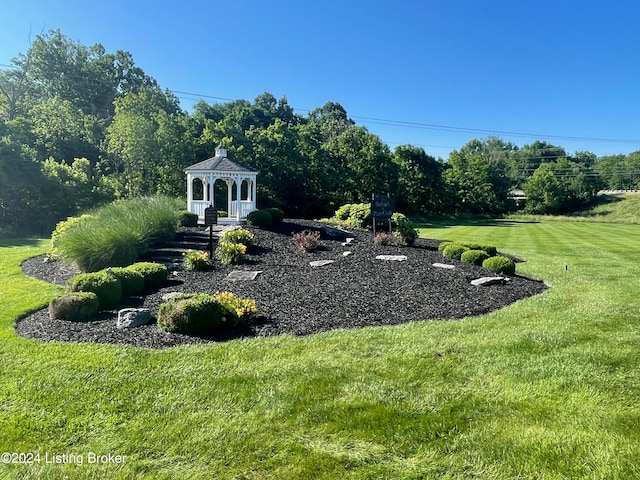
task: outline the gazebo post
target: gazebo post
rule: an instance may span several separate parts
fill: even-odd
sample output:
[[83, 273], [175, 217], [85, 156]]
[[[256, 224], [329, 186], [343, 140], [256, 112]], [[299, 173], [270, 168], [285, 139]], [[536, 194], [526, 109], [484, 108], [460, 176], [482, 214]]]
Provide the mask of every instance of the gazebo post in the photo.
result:
[[236, 221], [239, 221], [241, 217], [241, 184], [242, 180], [239, 176], [236, 180]]

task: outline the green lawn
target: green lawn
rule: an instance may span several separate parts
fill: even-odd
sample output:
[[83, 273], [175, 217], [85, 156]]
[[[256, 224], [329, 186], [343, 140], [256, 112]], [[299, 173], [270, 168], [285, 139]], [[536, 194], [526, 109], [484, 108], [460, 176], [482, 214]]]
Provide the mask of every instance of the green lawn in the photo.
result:
[[[61, 478], [379, 479], [466, 478], [511, 479], [619, 479], [640, 478], [640, 255], [640, 226], [565, 222], [521, 223], [512, 220], [422, 229], [424, 237], [490, 243], [527, 261], [517, 266], [520, 273], [543, 279], [552, 287], [545, 293], [486, 316], [447, 322], [418, 322], [401, 326], [335, 332], [300, 338], [286, 336], [156, 351], [120, 346], [43, 343], [17, 338], [12, 327], [17, 316], [46, 303], [59, 289], [20, 276], [18, 262], [45, 250], [46, 243], [0, 242], [0, 437], [0, 452], [41, 452], [41, 462], [30, 465], [0, 465], [0, 478]], [[123, 464], [87, 465], [88, 452], [126, 456]], [[82, 456], [85, 464], [44, 464], [45, 453]]]

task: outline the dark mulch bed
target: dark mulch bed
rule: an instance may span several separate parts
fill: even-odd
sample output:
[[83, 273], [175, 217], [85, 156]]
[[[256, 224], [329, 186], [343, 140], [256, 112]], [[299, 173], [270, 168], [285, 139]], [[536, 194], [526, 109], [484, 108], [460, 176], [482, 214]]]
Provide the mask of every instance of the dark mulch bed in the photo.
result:
[[[255, 299], [259, 313], [250, 326], [226, 332], [215, 338], [198, 338], [162, 332], [155, 323], [129, 330], [116, 329], [117, 310], [103, 312], [93, 321], [81, 323], [50, 319], [46, 308], [18, 320], [16, 327], [18, 333], [27, 338], [80, 342], [123, 343], [143, 347], [158, 348], [252, 336], [270, 336], [283, 334], [304, 335], [335, 329], [397, 324], [421, 320], [452, 319], [485, 314], [527, 297], [543, 292], [547, 287], [541, 282], [518, 276], [512, 277], [506, 284], [484, 287], [471, 286], [470, 280], [493, 274], [479, 267], [446, 259], [437, 252], [438, 240], [418, 239], [413, 247], [375, 246], [369, 232], [354, 232], [355, 244], [343, 246], [342, 241], [323, 237], [319, 251], [305, 254], [298, 253], [290, 238], [292, 233], [306, 229], [320, 229], [322, 224], [300, 220], [287, 220], [276, 228], [265, 230], [248, 227], [254, 232], [256, 246], [249, 251], [248, 262], [242, 265], [224, 267], [218, 262], [205, 272], [176, 271], [171, 274], [169, 282], [161, 289], [128, 299], [122, 306], [147, 307], [156, 316], [164, 294], [171, 292], [203, 292], [230, 291], [240, 296]], [[41, 255], [23, 262], [22, 268], [26, 275], [62, 285], [76, 271], [58, 261], [49, 261]], [[229, 281], [224, 279], [231, 270], [262, 270], [254, 281]], [[407, 255], [408, 260], [404, 262], [375, 260], [379, 254]], [[309, 261], [324, 259], [336, 260], [332, 264], [320, 267], [310, 267]], [[455, 269], [449, 270], [432, 267], [435, 262], [455, 264]], [[342, 256], [344, 251], [352, 251], [351, 256]]]

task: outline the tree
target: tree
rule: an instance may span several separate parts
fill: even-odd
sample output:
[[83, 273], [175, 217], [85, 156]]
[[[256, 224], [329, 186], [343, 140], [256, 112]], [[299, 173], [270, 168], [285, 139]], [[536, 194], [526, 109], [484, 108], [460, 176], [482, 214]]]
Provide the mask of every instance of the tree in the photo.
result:
[[335, 167], [337, 176], [334, 180], [336, 188], [342, 193], [345, 203], [370, 202], [372, 193], [381, 194], [391, 193], [396, 194], [397, 190], [398, 167], [393, 161], [393, 157], [387, 145], [383, 143], [379, 137], [368, 132], [365, 127], [353, 127], [344, 131], [328, 144], [328, 149], [332, 157], [337, 160]]
[[514, 150], [514, 146], [494, 137], [484, 140], [473, 140], [464, 145], [459, 151], [453, 151], [450, 155], [443, 176], [446, 183], [451, 189], [455, 197], [454, 204], [457, 209], [474, 213], [499, 213], [507, 211], [511, 208], [508, 195], [513, 184], [508, 175], [508, 154]]
[[433, 157], [426, 154], [422, 148], [409, 145], [397, 146], [394, 153], [394, 161], [398, 167], [398, 198], [395, 204], [399, 210], [409, 213], [431, 214], [442, 213], [447, 202], [446, 187], [442, 178], [442, 172], [445, 166]]

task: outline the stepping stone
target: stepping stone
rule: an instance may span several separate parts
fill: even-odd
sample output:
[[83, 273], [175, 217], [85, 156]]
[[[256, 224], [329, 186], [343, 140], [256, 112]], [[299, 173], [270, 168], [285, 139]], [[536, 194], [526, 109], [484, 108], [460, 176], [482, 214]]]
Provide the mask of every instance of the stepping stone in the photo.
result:
[[310, 264], [313, 267], [317, 267], [324, 266], [329, 264], [334, 263], [334, 260], [318, 260], [316, 261], [311, 261]]
[[470, 283], [475, 286], [488, 286], [498, 284], [502, 284], [506, 283], [507, 278], [501, 277], [483, 277], [471, 281]]
[[355, 238], [353, 237], [347, 237], [345, 240], [345, 242], [342, 242], [342, 246], [347, 246], [351, 244], [355, 241]]
[[389, 261], [406, 261], [408, 257], [404, 255], [380, 255], [376, 256], [376, 259], [380, 260]]
[[234, 270], [229, 273], [224, 279], [230, 281], [246, 281], [255, 280], [258, 274], [262, 273], [262, 271], [250, 271]]
[[345, 257], [350, 255], [353, 253], [350, 251], [346, 251], [341, 254]]
[[436, 263], [434, 263], [431, 265], [437, 268], [450, 269], [455, 269], [455, 266], [450, 264]]

